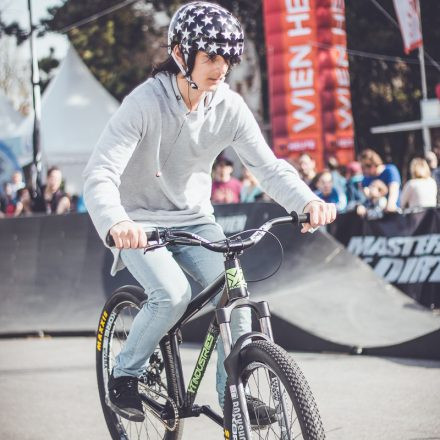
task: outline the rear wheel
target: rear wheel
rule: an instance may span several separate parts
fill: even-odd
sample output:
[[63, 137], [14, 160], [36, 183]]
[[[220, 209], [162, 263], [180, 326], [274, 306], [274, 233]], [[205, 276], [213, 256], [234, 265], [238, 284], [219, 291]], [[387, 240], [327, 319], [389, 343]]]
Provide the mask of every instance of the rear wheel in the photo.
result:
[[[144, 408], [145, 418], [143, 422], [133, 422], [121, 417], [111, 410], [106, 402], [108, 397], [108, 380], [114, 366], [116, 357], [120, 352], [125, 343], [133, 321], [141, 307], [141, 303], [147, 299], [146, 294], [139, 289], [130, 289], [125, 291], [121, 289], [113, 294], [104, 306], [99, 323], [96, 342], [96, 365], [98, 386], [101, 404], [107, 425], [111, 435], [112, 439], [135, 440], [148, 439], [177, 440], [181, 439], [183, 428], [183, 422], [178, 417], [163, 421], [154, 415], [150, 407], [144, 402]], [[163, 405], [167, 405], [167, 414], [175, 414], [177, 410], [175, 399], [177, 394], [175, 378], [173, 378], [165, 356], [163, 347], [159, 345], [146, 363], [145, 369], [139, 380], [139, 391], [141, 396], [148, 396]]]
[[[257, 340], [246, 345], [240, 353], [240, 370], [239, 374], [245, 388], [246, 394], [258, 399], [256, 401], [261, 410], [262, 403], [271, 409], [266, 412], [267, 417], [260, 412], [260, 416], [252, 425], [253, 438], [260, 439], [274, 439], [291, 440], [295, 439], [312, 440], [325, 440], [325, 435], [319, 413], [311, 391], [302, 373], [298, 367], [283, 349], [270, 341]], [[232, 439], [236, 429], [232, 417], [232, 404], [229, 389], [225, 390], [225, 427]], [[272, 424], [264, 424], [263, 418], [271, 420]]]

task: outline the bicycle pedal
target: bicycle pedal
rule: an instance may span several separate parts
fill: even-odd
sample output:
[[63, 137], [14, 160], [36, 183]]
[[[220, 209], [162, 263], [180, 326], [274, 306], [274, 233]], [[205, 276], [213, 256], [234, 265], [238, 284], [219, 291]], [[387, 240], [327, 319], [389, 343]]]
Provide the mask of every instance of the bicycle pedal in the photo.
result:
[[145, 418], [144, 414], [140, 412], [131, 412], [125, 411], [125, 410], [114, 405], [110, 400], [108, 396], [106, 396], [105, 401], [107, 406], [115, 413], [121, 417], [130, 421], [137, 422], [143, 422]]

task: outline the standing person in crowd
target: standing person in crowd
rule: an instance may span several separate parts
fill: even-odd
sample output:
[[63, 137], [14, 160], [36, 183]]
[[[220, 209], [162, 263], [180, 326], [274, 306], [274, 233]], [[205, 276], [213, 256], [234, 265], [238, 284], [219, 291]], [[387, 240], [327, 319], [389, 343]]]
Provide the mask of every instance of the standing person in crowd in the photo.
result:
[[0, 195], [0, 206], [1, 216], [12, 217], [14, 214], [16, 207], [16, 199], [13, 195], [13, 188], [11, 182], [5, 182], [3, 185], [3, 191]]
[[335, 156], [330, 156], [327, 160], [327, 167], [330, 172], [332, 176], [333, 186], [339, 194], [346, 194], [346, 189], [347, 181], [345, 177], [341, 174], [340, 169], [339, 162]]
[[62, 183], [62, 172], [58, 167], [53, 166], [48, 169], [46, 177], [46, 183], [42, 188], [40, 192], [33, 201], [33, 211], [37, 213], [56, 214], [61, 214], [68, 213], [70, 209], [70, 199], [62, 189], [61, 187]]
[[351, 210], [355, 209], [357, 205], [363, 204], [365, 202], [366, 198], [362, 185], [363, 177], [361, 165], [358, 161], [353, 161], [348, 163], [346, 167], [346, 171], [347, 183], [346, 188], [347, 206], [347, 210]]
[[29, 188], [25, 187], [18, 190], [17, 192], [16, 205], [14, 213], [14, 217], [21, 216], [28, 216], [33, 214], [32, 206], [32, 200]]
[[438, 159], [436, 154], [431, 150], [430, 150], [425, 153], [425, 159], [432, 173], [433, 172], [438, 168]]
[[251, 202], [255, 202], [261, 200], [264, 194], [258, 183], [257, 179], [253, 176], [247, 168], [243, 168], [242, 176], [241, 181], [242, 184], [240, 194], [240, 202], [244, 202], [246, 203]]
[[[125, 98], [121, 106], [108, 123], [94, 150], [84, 173], [84, 195], [89, 214], [103, 242], [109, 234], [115, 241], [113, 273], [126, 266], [143, 287], [148, 297], [134, 320], [126, 342], [116, 359], [114, 368], [109, 380], [109, 397], [113, 410], [124, 417], [139, 421], [144, 420], [143, 407], [138, 391], [138, 377], [143, 373], [146, 362], [163, 336], [184, 313], [193, 294], [185, 272], [204, 288], [224, 271], [223, 256], [199, 247], [162, 248], [146, 253], [142, 249], [148, 245], [144, 227], [173, 227], [184, 228], [213, 242], [225, 238], [222, 228], [216, 223], [211, 202], [211, 171], [214, 160], [226, 147], [232, 146], [246, 166], [258, 179], [263, 189], [289, 212], [293, 210], [310, 213], [311, 221], [301, 231], [333, 222], [336, 215], [335, 207], [320, 200], [300, 179], [297, 172], [283, 160], [277, 159], [265, 141], [254, 117], [240, 95], [230, 90], [224, 80], [233, 65], [239, 62], [243, 51], [243, 32], [240, 23], [229, 11], [216, 4], [205, 2], [191, 2], [180, 7], [171, 20], [168, 32], [168, 50], [171, 57], [153, 70], [153, 77], [139, 86]], [[250, 311], [240, 307], [232, 313], [231, 327], [233, 340], [251, 329]], [[225, 357], [221, 339], [218, 343], [217, 384], [219, 403], [223, 407], [226, 376], [223, 363]], [[251, 422], [257, 418], [253, 403], [249, 407]], [[262, 405], [261, 415], [275, 410]], [[230, 163], [223, 161], [222, 167], [231, 167]]]
[[385, 208], [385, 212], [396, 212], [400, 204], [399, 198], [400, 194], [401, 177], [397, 167], [393, 164], [384, 164], [381, 157], [373, 149], [366, 149], [361, 152], [360, 157], [360, 161], [364, 177], [362, 183], [366, 196], [368, 197], [369, 186], [372, 181], [378, 179], [385, 183], [388, 189], [387, 194], [387, 204]]
[[431, 176], [435, 181], [437, 185], [437, 205], [440, 205], [440, 168], [438, 165], [438, 158], [435, 152], [433, 151], [429, 151], [425, 153], [425, 158], [429, 166], [431, 172]]
[[236, 203], [240, 202], [240, 195], [242, 184], [239, 180], [232, 176], [233, 170], [233, 162], [225, 157], [220, 157], [215, 162], [213, 170], [213, 178], [211, 199], [212, 203]]
[[410, 171], [411, 179], [407, 181], [402, 190], [401, 195], [401, 205], [402, 209], [409, 208], [420, 208], [435, 207], [437, 204], [437, 194], [438, 190], [436, 181], [431, 176], [431, 170], [426, 160], [421, 158], [414, 158], [410, 164]]
[[346, 207], [347, 202], [345, 194], [339, 191], [334, 187], [333, 183], [333, 179], [332, 175], [330, 171], [326, 169], [316, 175], [316, 185], [317, 189], [315, 192], [320, 198], [326, 202], [335, 204], [338, 212], [342, 212]]
[[302, 179], [312, 190], [316, 189], [315, 183], [315, 179], [317, 174], [316, 167], [316, 163], [308, 154], [304, 153], [299, 156], [298, 161], [298, 170]]
[[387, 201], [388, 187], [382, 180], [376, 179], [371, 182], [369, 186], [366, 199], [362, 205], [357, 205], [356, 210], [357, 214], [368, 219], [376, 219], [382, 217], [387, 205]]

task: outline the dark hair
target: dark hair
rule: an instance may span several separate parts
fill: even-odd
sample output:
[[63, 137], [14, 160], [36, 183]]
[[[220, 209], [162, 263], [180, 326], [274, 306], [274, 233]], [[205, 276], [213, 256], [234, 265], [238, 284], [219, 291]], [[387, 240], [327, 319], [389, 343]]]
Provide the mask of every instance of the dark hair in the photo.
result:
[[339, 168], [339, 163], [336, 157], [334, 156], [329, 156], [327, 160], [327, 165], [328, 167], [331, 171], [336, 170]]
[[233, 161], [232, 161], [224, 156], [222, 156], [217, 158], [214, 164], [214, 168], [221, 165], [233, 167]]
[[172, 74], [177, 74], [180, 70], [174, 60], [170, 55], [166, 60], [161, 63], [153, 65], [152, 76], [153, 77], [155, 77], [158, 73], [162, 72], [166, 72]]
[[[158, 73], [162, 72], [166, 72], [170, 74], [179, 74], [180, 70], [176, 63], [171, 55], [163, 62], [155, 65], [154, 64], [152, 72], [152, 77], [155, 77]], [[188, 64], [189, 72], [191, 73], [194, 67], [196, 55], [197, 51], [193, 50], [189, 53], [188, 60]]]
[[382, 158], [380, 157], [378, 153], [371, 149], [365, 149], [360, 153], [359, 158], [360, 162], [362, 163], [367, 162], [377, 167], [383, 164]]

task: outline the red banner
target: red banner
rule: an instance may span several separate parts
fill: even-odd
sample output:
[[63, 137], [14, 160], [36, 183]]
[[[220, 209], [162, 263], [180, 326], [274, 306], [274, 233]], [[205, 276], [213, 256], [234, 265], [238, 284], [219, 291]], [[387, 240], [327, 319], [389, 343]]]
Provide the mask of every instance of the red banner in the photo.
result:
[[309, 154], [316, 160], [318, 168], [322, 168], [328, 155], [336, 155], [342, 164], [353, 158], [353, 127], [346, 45], [344, 0], [264, 0], [264, 8], [266, 41], [273, 145], [275, 153], [281, 157], [295, 157], [304, 152]]

